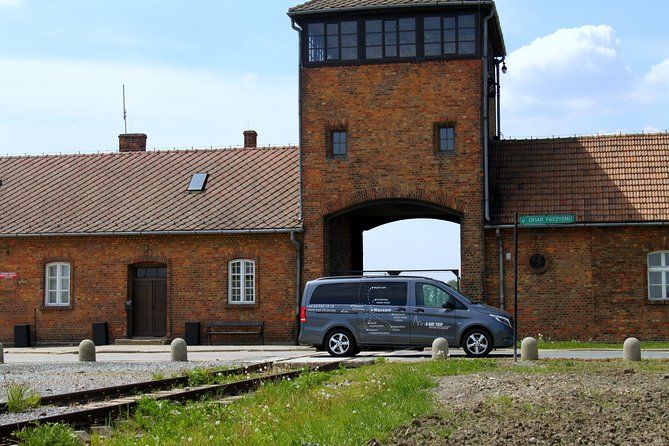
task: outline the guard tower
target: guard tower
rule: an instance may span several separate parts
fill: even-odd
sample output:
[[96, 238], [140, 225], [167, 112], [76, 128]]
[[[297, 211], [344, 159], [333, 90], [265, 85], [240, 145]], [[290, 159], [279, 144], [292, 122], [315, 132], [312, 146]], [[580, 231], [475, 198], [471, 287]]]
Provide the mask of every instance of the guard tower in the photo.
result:
[[485, 262], [483, 234], [488, 212], [488, 142], [498, 136], [497, 115], [499, 70], [506, 53], [494, 1], [402, 0], [313, 0], [290, 9], [288, 13], [300, 37], [300, 124], [304, 233], [304, 281], [321, 276], [362, 270], [362, 232], [393, 221], [411, 218], [436, 218], [461, 224], [462, 288], [473, 297], [482, 298]]

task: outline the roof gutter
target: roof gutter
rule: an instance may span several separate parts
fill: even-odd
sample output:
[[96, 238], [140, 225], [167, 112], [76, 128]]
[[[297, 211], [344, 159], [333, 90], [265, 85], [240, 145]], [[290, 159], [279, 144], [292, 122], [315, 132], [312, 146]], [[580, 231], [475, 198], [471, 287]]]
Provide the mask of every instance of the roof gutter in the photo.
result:
[[381, 11], [407, 9], [411, 9], [437, 7], [458, 7], [484, 5], [494, 5], [494, 1], [490, 0], [475, 0], [469, 1], [459, 0], [437, 0], [419, 4], [387, 5], [357, 6], [338, 8], [327, 8], [318, 10], [288, 11], [288, 16], [292, 18], [297, 17], [331, 13], [335, 14], [351, 12], [368, 11], [373, 11], [377, 10]]
[[489, 47], [488, 43], [489, 37], [489, 22], [496, 14], [496, 8], [493, 2], [490, 14], [483, 20], [484, 35], [482, 45], [483, 43], [483, 98], [482, 102], [483, 112], [483, 140], [484, 162], [484, 217], [486, 222], [490, 222], [490, 202], [489, 179], [489, 129], [490, 125], [489, 110], [489, 77], [488, 73], [489, 57]]
[[[624, 222], [600, 223], [580, 223], [564, 225], [553, 225], [531, 226], [523, 226], [520, 228], [527, 229], [559, 228], [563, 229], [576, 228], [597, 228], [620, 227], [658, 227], [669, 226], [669, 221], [663, 222], [632, 222], [628, 223]], [[514, 224], [502, 224], [500, 225], [486, 225], [485, 229], [514, 229]]]
[[77, 237], [100, 236], [141, 236], [164, 235], [232, 235], [255, 234], [277, 234], [303, 232], [302, 228], [284, 228], [280, 229], [258, 229], [236, 230], [205, 230], [183, 231], [122, 231], [100, 232], [57, 233], [28, 233], [6, 234], [0, 234], [0, 239], [5, 238], [19, 238], [42, 237]]

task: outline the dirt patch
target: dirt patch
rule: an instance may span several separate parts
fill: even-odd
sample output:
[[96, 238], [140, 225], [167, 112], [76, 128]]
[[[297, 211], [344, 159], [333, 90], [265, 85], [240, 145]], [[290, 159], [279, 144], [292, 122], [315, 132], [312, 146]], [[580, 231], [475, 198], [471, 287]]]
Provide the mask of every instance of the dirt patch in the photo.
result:
[[454, 445], [624, 445], [669, 446], [669, 372], [646, 372], [624, 367], [558, 373], [520, 373], [509, 370], [498, 373], [443, 378], [436, 392], [438, 400], [443, 404], [443, 414], [415, 420], [409, 425], [395, 430], [384, 446]]

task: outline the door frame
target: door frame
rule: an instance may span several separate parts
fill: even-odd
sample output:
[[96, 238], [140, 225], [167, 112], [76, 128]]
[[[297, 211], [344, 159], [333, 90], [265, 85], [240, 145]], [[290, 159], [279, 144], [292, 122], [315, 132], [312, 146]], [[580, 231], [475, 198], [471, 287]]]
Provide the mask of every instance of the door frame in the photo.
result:
[[126, 306], [127, 322], [127, 328], [126, 333], [127, 337], [131, 339], [135, 337], [134, 330], [134, 313], [133, 309], [134, 301], [134, 273], [137, 268], [166, 268], [165, 284], [166, 292], [166, 309], [165, 314], [166, 332], [165, 337], [170, 338], [172, 333], [171, 312], [171, 268], [169, 262], [165, 260], [149, 260], [135, 262], [128, 264], [127, 271], [127, 300], [131, 305], [130, 310]]

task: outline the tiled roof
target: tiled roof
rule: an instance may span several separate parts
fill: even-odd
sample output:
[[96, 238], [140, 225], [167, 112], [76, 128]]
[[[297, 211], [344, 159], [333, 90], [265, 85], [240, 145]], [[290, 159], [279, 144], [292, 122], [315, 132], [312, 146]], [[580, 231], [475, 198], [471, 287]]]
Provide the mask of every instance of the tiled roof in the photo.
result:
[[491, 212], [494, 223], [512, 223], [514, 210], [526, 215], [561, 213], [576, 214], [578, 222], [594, 223], [607, 222], [640, 222], [669, 221], [669, 133], [652, 134], [564, 138], [540, 140], [505, 140], [491, 146]]
[[348, 10], [397, 8], [408, 7], [433, 6], [447, 6], [467, 4], [489, 4], [493, 1], [465, 0], [312, 0], [289, 9], [289, 15], [295, 15], [313, 13]]
[[[299, 219], [299, 169], [297, 148], [166, 151], [78, 155], [0, 158], [0, 235], [65, 234], [196, 231], [272, 230], [302, 228]], [[189, 193], [187, 189], [192, 175], [200, 172], [209, 173], [205, 193]]]

